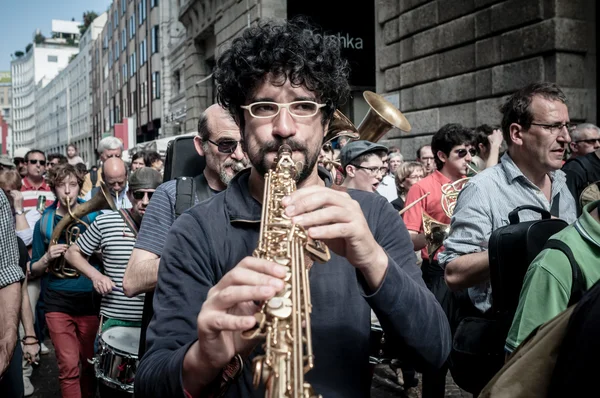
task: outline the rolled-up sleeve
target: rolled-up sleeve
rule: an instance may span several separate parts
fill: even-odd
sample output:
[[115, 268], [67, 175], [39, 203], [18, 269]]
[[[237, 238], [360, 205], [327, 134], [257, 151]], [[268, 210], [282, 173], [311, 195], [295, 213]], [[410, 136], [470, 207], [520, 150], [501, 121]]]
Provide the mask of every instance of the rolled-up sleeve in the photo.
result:
[[488, 241], [492, 231], [493, 222], [489, 202], [488, 195], [481, 192], [477, 185], [468, 183], [461, 191], [458, 197], [453, 215], [451, 221], [451, 226], [449, 235], [444, 241], [444, 251], [438, 254], [439, 265], [443, 268], [449, 263], [458, 257], [465, 254], [480, 252], [486, 250], [488, 246]]
[[14, 283], [21, 281], [24, 277], [23, 271], [19, 265], [19, 253], [14, 221], [10, 205], [3, 191], [0, 190], [0, 280], [0, 288], [3, 288]]
[[446, 360], [451, 348], [451, 338], [448, 320], [437, 300], [423, 282], [420, 269], [416, 264], [416, 258], [408, 231], [401, 218], [389, 203], [385, 203], [381, 197], [371, 208], [372, 214], [367, 218], [376, 220], [376, 225], [373, 229], [375, 238], [388, 255], [388, 267], [383, 281], [378, 290], [370, 294], [365, 294], [366, 286], [361, 273], [357, 272], [359, 282], [366, 300], [374, 311], [386, 332], [401, 340], [416, 356], [424, 361], [426, 365], [439, 368]]

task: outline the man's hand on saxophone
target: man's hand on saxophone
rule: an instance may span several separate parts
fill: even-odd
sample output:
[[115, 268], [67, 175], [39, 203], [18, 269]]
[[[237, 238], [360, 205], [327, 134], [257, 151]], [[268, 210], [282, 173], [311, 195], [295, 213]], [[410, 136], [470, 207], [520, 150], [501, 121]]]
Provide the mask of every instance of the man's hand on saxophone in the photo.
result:
[[350, 197], [347, 193], [320, 186], [311, 186], [299, 189], [283, 199], [282, 203], [286, 208], [286, 214], [291, 217], [293, 221], [307, 229], [309, 237], [321, 240], [335, 253], [345, 258], [356, 268], [362, 272], [370, 289], [376, 290], [383, 280], [388, 264], [388, 256], [373, 236], [358, 202]]
[[197, 318], [197, 329], [198, 339], [186, 353], [183, 366], [183, 380], [185, 389], [194, 396], [208, 386], [236, 354], [248, 355], [260, 340], [249, 340], [241, 338], [241, 332], [253, 328], [256, 323], [254, 314], [261, 308], [255, 304], [270, 299], [283, 288], [287, 268], [270, 261], [253, 257], [245, 257], [213, 287], [209, 291], [207, 297]]

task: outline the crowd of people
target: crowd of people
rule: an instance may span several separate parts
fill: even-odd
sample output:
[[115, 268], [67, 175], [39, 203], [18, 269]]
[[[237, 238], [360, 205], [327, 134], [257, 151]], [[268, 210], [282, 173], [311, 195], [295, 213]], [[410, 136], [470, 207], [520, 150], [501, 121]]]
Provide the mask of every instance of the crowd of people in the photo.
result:
[[[465, 126], [455, 123], [443, 125], [415, 154], [343, 134], [324, 143], [334, 112], [349, 99], [349, 66], [341, 56], [338, 39], [321, 34], [301, 19], [283, 23], [268, 21], [247, 29], [218, 59], [215, 72], [219, 101], [202, 112], [193, 145], [206, 164], [201, 174], [162, 181], [163, 160], [158, 153], [135, 153], [129, 165], [122, 161], [122, 141], [110, 136], [99, 142], [100, 167], [88, 169], [72, 145], [65, 156], [30, 150], [21, 157], [0, 159], [0, 362], [0, 396], [18, 397], [32, 395], [31, 370], [42, 359], [48, 337], [55, 348], [62, 397], [138, 397], [264, 396], [266, 390], [282, 397], [281, 370], [268, 361], [258, 373], [269, 377], [255, 389], [252, 360], [263, 353], [263, 341], [240, 337], [256, 325], [261, 307], [274, 297], [285, 297], [289, 271], [283, 262], [252, 256], [262, 233], [265, 175], [274, 166], [280, 146], [287, 145], [296, 164], [296, 189], [280, 201], [285, 213], [281, 225], [301, 226], [309, 239], [323, 242], [332, 253], [326, 264], [314, 264], [308, 272], [311, 302], [310, 323], [315, 364], [305, 377], [315, 391], [325, 397], [369, 397], [373, 370], [373, 324], [380, 325], [394, 348], [391, 362], [407, 397], [420, 389], [423, 397], [444, 397], [447, 371], [459, 371], [452, 359], [457, 312], [483, 318], [493, 314], [489, 251], [491, 233], [509, 224], [509, 213], [520, 206], [537, 207], [570, 225], [554, 236], [571, 248], [589, 290], [599, 278], [600, 238], [599, 197], [584, 204], [580, 199], [584, 189], [600, 180], [600, 129], [591, 123], [575, 125], [569, 118], [568, 99], [557, 84], [536, 81], [512, 93], [501, 107], [497, 125]], [[535, 329], [568, 308], [572, 283], [569, 259], [556, 250], [544, 248], [527, 269], [514, 319], [502, 342], [507, 356], [516, 350]], [[476, 396], [490, 379], [483, 378], [467, 385]], [[540, 214], [525, 208], [521, 221], [537, 220]]]

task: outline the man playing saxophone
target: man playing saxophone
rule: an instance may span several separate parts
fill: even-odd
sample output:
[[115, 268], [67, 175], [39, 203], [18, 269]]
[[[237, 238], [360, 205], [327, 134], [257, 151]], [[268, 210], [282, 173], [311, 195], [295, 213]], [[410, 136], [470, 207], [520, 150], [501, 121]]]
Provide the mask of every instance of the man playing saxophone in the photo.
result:
[[240, 127], [244, 147], [252, 167], [237, 174], [226, 190], [194, 207], [179, 217], [172, 226], [162, 255], [154, 301], [155, 315], [148, 328], [147, 351], [139, 365], [135, 383], [135, 395], [144, 397], [199, 396], [217, 396], [226, 389], [229, 397], [264, 397], [264, 388], [253, 388], [251, 359], [261, 352], [260, 341], [242, 338], [242, 333], [254, 328], [262, 302], [272, 299], [284, 286], [288, 267], [251, 255], [256, 248], [261, 229], [261, 215], [265, 177], [284, 143], [288, 146], [297, 171], [297, 189], [280, 201], [291, 224], [303, 227], [308, 237], [326, 243], [332, 258], [324, 264], [314, 263], [308, 274], [312, 307], [310, 319], [315, 367], [305, 375], [316, 393], [328, 397], [369, 397], [371, 377], [368, 364], [371, 307], [375, 311], [386, 333], [401, 341], [425, 363], [434, 368], [444, 364], [450, 348], [449, 326], [441, 308], [422, 281], [409, 235], [397, 213], [384, 198], [372, 193], [353, 190], [342, 192], [327, 188], [318, 171], [317, 162], [323, 138], [335, 109], [348, 98], [349, 91], [347, 62], [341, 59], [339, 41], [333, 36], [321, 35], [300, 19], [283, 22], [262, 22], [244, 32], [219, 58], [215, 72], [219, 101], [232, 115]]

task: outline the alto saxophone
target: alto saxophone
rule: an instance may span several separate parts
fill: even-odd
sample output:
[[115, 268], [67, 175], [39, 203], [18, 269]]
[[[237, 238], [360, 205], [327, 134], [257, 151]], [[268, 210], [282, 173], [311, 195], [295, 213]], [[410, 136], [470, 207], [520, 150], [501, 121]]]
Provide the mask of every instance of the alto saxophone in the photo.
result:
[[291, 147], [283, 145], [279, 150], [273, 166], [265, 176], [265, 185], [262, 206], [262, 216], [258, 246], [253, 253], [254, 257], [267, 259], [288, 267], [284, 288], [274, 297], [262, 304], [260, 311], [255, 314], [257, 321], [256, 327], [243, 333], [243, 337], [249, 339], [264, 338], [264, 355], [256, 356], [253, 361], [254, 369], [253, 382], [256, 389], [264, 381], [266, 398], [307, 398], [318, 397], [309, 383], [304, 381], [304, 376], [314, 365], [310, 320], [311, 306], [309, 279], [311, 260], [305, 261], [305, 250], [311, 259], [323, 263], [330, 259], [329, 249], [322, 242], [310, 239], [304, 228], [293, 223], [291, 219], [285, 215], [281, 200], [296, 190], [295, 178], [298, 171], [292, 159]]

